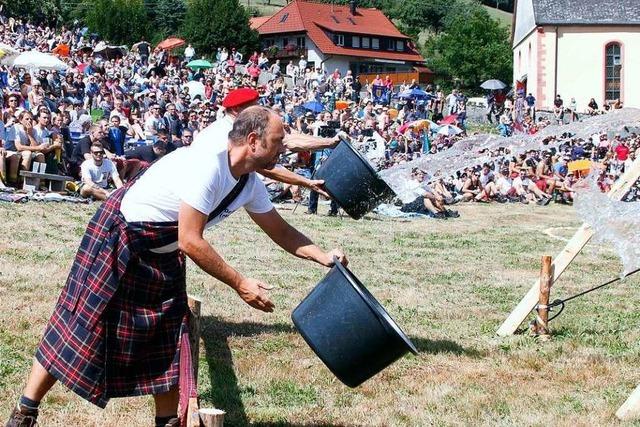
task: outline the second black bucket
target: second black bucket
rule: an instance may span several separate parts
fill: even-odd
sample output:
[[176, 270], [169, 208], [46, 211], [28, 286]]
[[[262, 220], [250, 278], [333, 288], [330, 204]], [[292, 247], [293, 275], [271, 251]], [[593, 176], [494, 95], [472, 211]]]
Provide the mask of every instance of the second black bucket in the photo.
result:
[[346, 141], [341, 140], [329, 156], [315, 172], [314, 178], [324, 180], [327, 193], [331, 196], [346, 213], [354, 219], [359, 219], [386, 200], [392, 198], [395, 194], [391, 188], [382, 180], [364, 157]]
[[417, 349], [379, 303], [350, 271], [335, 260], [335, 265], [323, 279], [298, 306], [292, 313], [292, 321], [309, 346], [339, 380], [351, 387], [356, 387], [385, 368], [408, 352], [417, 353]]

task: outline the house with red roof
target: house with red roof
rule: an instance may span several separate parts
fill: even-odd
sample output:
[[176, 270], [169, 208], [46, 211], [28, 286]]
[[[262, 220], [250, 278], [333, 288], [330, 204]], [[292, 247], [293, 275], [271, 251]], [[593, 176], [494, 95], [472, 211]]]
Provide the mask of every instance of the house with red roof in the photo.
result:
[[306, 59], [309, 67], [320, 67], [332, 73], [336, 68], [344, 75], [348, 69], [355, 74], [424, 72], [424, 58], [419, 54], [410, 38], [400, 32], [390, 19], [377, 9], [357, 7], [357, 2], [352, 0], [349, 5], [337, 5], [304, 0], [294, 0], [271, 16], [252, 18], [250, 24], [259, 34], [262, 48], [271, 59], [279, 59], [284, 68], [292, 60], [296, 65], [301, 56]]

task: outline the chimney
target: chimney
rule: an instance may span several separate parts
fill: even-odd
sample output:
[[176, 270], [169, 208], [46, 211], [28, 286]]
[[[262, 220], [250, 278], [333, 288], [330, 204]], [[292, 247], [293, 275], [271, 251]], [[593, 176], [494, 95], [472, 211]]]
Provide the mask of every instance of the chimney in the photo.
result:
[[357, 0], [350, 0], [349, 4], [350, 6], [350, 12], [352, 16], [355, 16], [356, 14]]

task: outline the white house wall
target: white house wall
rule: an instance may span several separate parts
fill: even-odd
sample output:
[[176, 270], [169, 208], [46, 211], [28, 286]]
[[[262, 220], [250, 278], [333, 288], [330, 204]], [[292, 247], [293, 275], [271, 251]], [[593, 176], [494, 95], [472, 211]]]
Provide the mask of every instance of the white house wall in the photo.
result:
[[605, 46], [613, 41], [621, 44], [622, 73], [621, 78], [621, 98], [626, 107], [640, 107], [640, 57], [637, 53], [640, 42], [640, 26], [617, 27], [567, 26], [559, 28], [559, 36], [558, 91], [567, 103], [571, 97], [575, 97], [580, 110], [584, 109], [592, 96], [601, 106], [604, 102], [605, 62]]
[[536, 28], [533, 4], [533, 0], [517, 0], [514, 32], [513, 39], [513, 45], [515, 46], [533, 30]]

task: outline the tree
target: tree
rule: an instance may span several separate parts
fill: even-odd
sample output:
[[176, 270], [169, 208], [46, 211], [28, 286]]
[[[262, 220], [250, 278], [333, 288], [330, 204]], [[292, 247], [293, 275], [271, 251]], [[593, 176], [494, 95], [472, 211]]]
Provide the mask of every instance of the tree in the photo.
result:
[[427, 51], [425, 55], [436, 72], [460, 79], [464, 86], [476, 88], [486, 79], [499, 79], [509, 83], [512, 77], [512, 55], [509, 30], [490, 17], [488, 13], [480, 5], [472, 3], [465, 12], [448, 15], [445, 20], [445, 26], [441, 33], [431, 38], [427, 43]]
[[84, 20], [91, 31], [97, 33], [103, 38], [115, 44], [131, 44], [148, 35], [149, 27], [147, 13], [144, 4], [142, 0], [85, 0], [86, 6]]
[[234, 47], [247, 54], [258, 46], [258, 34], [249, 27], [249, 17], [247, 11], [239, 5], [238, 0], [217, 0], [213, 3], [209, 0], [188, 0], [187, 5], [187, 11], [185, 16], [182, 34], [195, 48], [198, 53], [211, 54], [215, 52], [218, 47]]
[[163, 38], [172, 35], [177, 35], [182, 26], [184, 21], [186, 10], [186, 5], [185, 0], [158, 0], [155, 9], [155, 16], [154, 20], [156, 24], [156, 28], [161, 34]]
[[444, 26], [444, 21], [450, 10], [455, 7], [457, 0], [405, 0], [397, 3], [391, 15], [400, 21], [400, 26], [403, 31], [414, 38], [417, 38], [418, 34], [426, 28], [436, 33], [441, 31]]
[[30, 20], [37, 23], [42, 23], [53, 24], [60, 19], [60, 6], [58, 0], [22, 0], [18, 1], [7, 1], [0, 2], [3, 6], [3, 15], [10, 16], [17, 18]]

